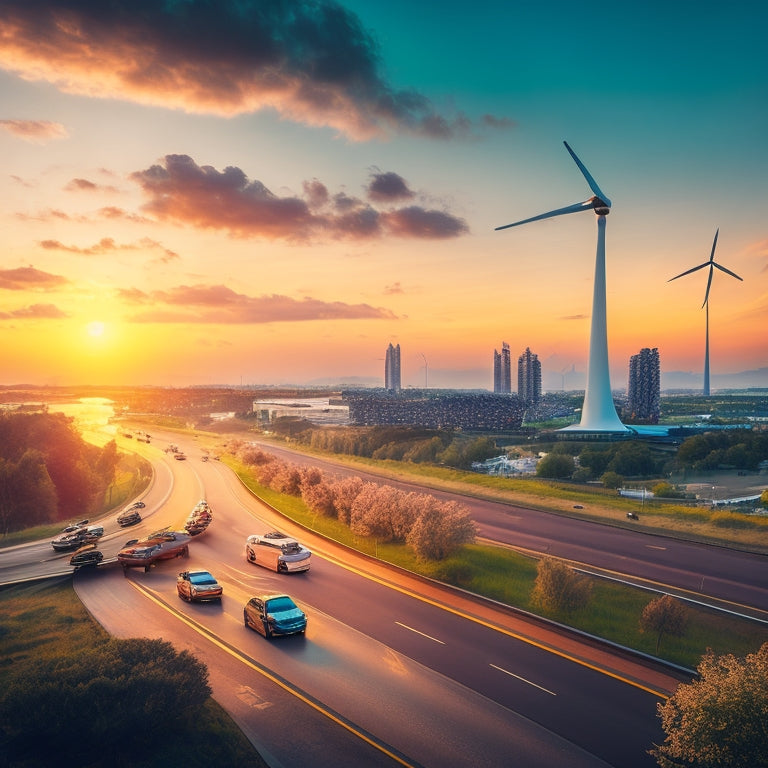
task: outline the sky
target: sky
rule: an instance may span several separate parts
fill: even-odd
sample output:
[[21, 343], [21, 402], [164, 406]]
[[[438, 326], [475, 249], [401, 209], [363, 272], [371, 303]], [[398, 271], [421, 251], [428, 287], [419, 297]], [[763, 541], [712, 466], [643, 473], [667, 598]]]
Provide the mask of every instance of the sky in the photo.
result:
[[493, 351], [508, 342], [515, 360], [527, 347], [540, 357], [544, 389], [582, 388], [587, 363], [597, 227], [591, 210], [496, 232], [499, 226], [585, 200], [593, 194], [562, 143], [567, 141], [613, 204], [607, 220], [607, 317], [612, 385], [626, 387], [629, 358], [646, 346], [660, 350], [663, 388], [684, 381], [702, 387], [708, 267], [671, 282], [669, 278], [709, 260], [715, 232], [720, 230], [714, 260], [743, 279], [716, 270], [709, 295], [711, 380], [768, 386], [768, 62], [765, 50], [768, 4], [746, 0], [735, 10], [717, 2], [634, 0], [601, 6], [568, 2], [352, 0], [0, 0], [0, 217], [0, 384], [251, 385], [355, 383], [383, 386], [385, 348], [400, 343], [403, 387], [492, 388]]

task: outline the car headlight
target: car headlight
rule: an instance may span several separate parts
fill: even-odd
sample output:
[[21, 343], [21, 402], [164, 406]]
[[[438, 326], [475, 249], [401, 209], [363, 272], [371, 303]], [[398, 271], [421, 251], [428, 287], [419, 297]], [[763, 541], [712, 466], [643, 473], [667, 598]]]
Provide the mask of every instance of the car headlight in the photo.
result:
[[193, 587], [191, 590], [191, 594], [194, 596], [195, 595], [197, 595], [197, 589]]

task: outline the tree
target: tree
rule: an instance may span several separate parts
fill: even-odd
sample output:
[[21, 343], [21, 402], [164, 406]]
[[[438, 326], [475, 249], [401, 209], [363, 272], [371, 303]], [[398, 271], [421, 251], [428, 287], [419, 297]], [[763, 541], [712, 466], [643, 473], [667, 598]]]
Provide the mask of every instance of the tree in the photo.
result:
[[130, 743], [135, 759], [151, 753], [153, 741], [170, 730], [191, 727], [211, 694], [207, 668], [187, 650], [177, 653], [170, 643], [162, 640], [110, 639], [93, 653], [31, 659], [21, 663], [0, 698], [0, 738], [5, 752], [23, 757], [18, 764], [33, 756], [46, 765], [93, 765], [118, 745]]
[[538, 462], [536, 470], [536, 475], [540, 477], [556, 479], [561, 479], [570, 478], [575, 469], [575, 463], [573, 457], [567, 454], [555, 453], [549, 453]]
[[580, 575], [565, 563], [552, 557], [545, 557], [538, 563], [538, 570], [531, 598], [533, 605], [537, 607], [553, 613], [560, 611], [571, 613], [587, 605], [591, 596], [591, 582], [585, 577]]
[[652, 487], [652, 492], [655, 497], [666, 498], [683, 498], [685, 495], [669, 482], [663, 481], [656, 484]]
[[614, 489], [620, 488], [624, 482], [624, 477], [614, 471], [611, 470], [604, 472], [600, 479], [604, 487]]
[[421, 494], [419, 501], [421, 509], [406, 538], [406, 542], [415, 552], [418, 557], [428, 560], [442, 560], [463, 545], [474, 541], [477, 531], [475, 523], [471, 518], [468, 507], [457, 502], [442, 502], [432, 496]]
[[761, 493], [760, 500], [760, 502], [763, 507], [768, 507], [768, 488]]
[[698, 667], [698, 676], [693, 682], [680, 685], [672, 697], [657, 707], [666, 736], [663, 743], [650, 751], [662, 768], [678, 768], [683, 765], [699, 768], [766, 768], [768, 764], [768, 642], [755, 653], [747, 655], [743, 661], [731, 654], [716, 656], [711, 650], [706, 653]]
[[656, 632], [656, 641], [655, 651], [658, 656], [662, 636], [666, 634], [675, 637], [682, 637], [686, 631], [688, 619], [688, 611], [682, 602], [669, 595], [664, 595], [649, 602], [643, 610], [640, 620], [640, 627], [643, 632]]

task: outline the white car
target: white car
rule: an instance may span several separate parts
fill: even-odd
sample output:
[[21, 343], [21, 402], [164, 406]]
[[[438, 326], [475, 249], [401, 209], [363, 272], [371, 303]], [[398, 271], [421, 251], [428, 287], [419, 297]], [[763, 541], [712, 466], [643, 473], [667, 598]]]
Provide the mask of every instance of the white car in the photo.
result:
[[269, 568], [278, 572], [295, 572], [306, 571], [310, 569], [311, 551], [299, 544], [297, 540], [277, 531], [273, 531], [265, 534], [249, 536], [246, 541], [246, 559], [250, 562]]

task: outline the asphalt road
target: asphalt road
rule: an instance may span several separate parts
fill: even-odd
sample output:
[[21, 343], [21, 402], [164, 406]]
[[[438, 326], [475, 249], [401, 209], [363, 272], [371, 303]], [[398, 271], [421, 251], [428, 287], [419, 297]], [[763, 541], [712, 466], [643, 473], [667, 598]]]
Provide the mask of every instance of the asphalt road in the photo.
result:
[[[749, 613], [768, 620], [768, 556], [690, 542], [630, 529], [615, 527], [497, 502], [481, 500], [429, 488], [428, 493], [440, 498], [460, 501], [468, 506], [483, 538], [537, 553], [555, 556], [623, 577], [685, 592], [691, 599], [724, 601], [731, 604], [732, 610], [752, 609]], [[344, 475], [353, 474], [408, 490], [426, 491], [418, 484], [389, 480], [365, 472], [267, 443], [262, 443], [263, 450], [300, 465], [314, 465], [331, 474]]]
[[[144, 450], [161, 466], [146, 497], [145, 520], [139, 528], [119, 529], [108, 520], [102, 550], [109, 559], [126, 539], [165, 525], [179, 526], [199, 498], [206, 497], [215, 517], [208, 530], [190, 544], [190, 558], [159, 563], [148, 574], [137, 568], [126, 575], [113, 562], [76, 574], [75, 586], [85, 605], [111, 633], [121, 636], [163, 637], [195, 652], [210, 668], [214, 694], [274, 766], [332, 765], [513, 766], [652, 766], [646, 750], [663, 736], [654, 709], [664, 693], [672, 690], [680, 679], [526, 622], [504, 610], [477, 602], [354, 557], [309, 534], [298, 534], [315, 551], [312, 570], [305, 574], [278, 575], [244, 561], [245, 536], [279, 527], [292, 534], [292, 526], [258, 503], [218, 461], [202, 462], [190, 445], [186, 462], [175, 462], [157, 448]], [[260, 590], [288, 591], [310, 616], [307, 636], [268, 640], [242, 627], [242, 605]], [[215, 574], [226, 590], [221, 606], [185, 604], [175, 594], [175, 573], [190, 567], [205, 567]]]

